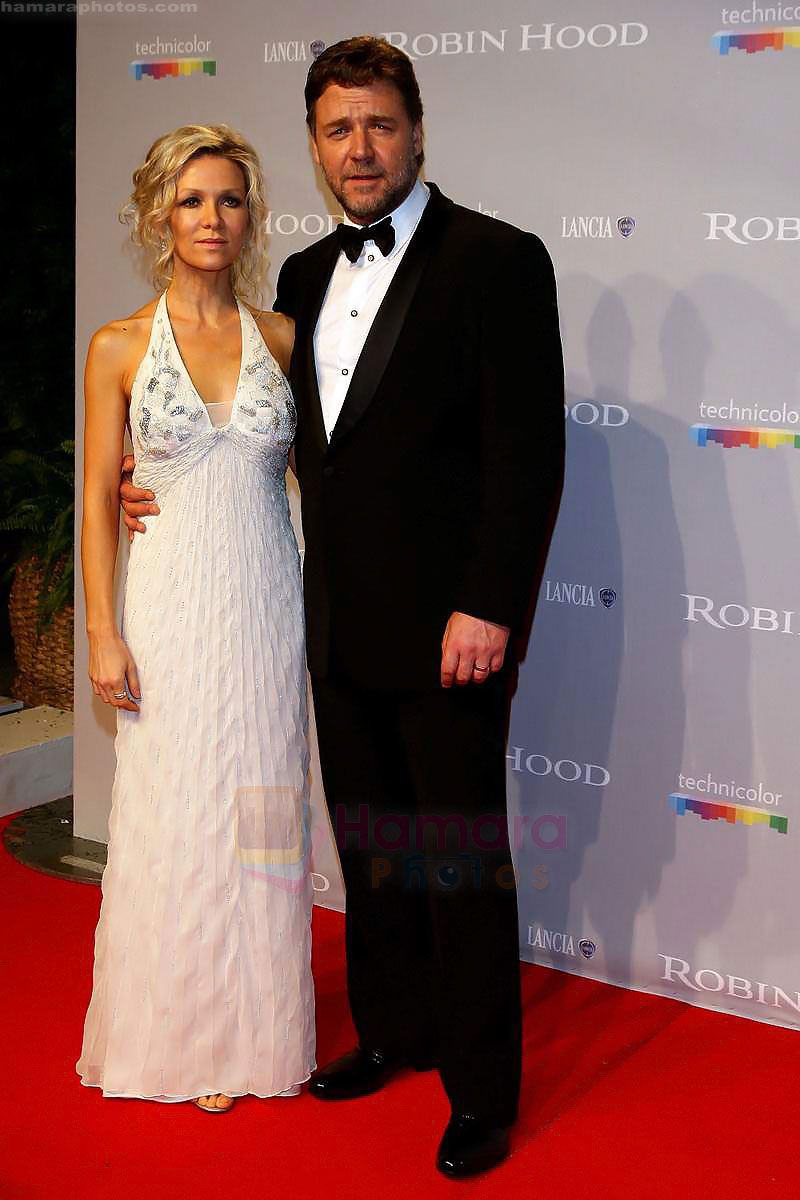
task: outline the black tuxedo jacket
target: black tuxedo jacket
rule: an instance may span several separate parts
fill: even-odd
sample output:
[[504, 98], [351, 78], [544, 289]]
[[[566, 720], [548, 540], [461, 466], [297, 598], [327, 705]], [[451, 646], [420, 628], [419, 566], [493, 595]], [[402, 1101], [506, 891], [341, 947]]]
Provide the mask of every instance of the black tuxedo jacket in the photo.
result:
[[442, 638], [449, 615], [456, 610], [521, 630], [561, 489], [564, 448], [563, 370], [553, 269], [546, 249], [536, 236], [452, 203], [431, 183], [432, 194], [375, 319], [351, 380], [344, 405], [328, 444], [322, 418], [313, 348], [315, 327], [339, 251], [335, 233], [289, 258], [280, 272], [275, 307], [297, 323], [290, 378], [299, 416], [295, 447], [305, 543], [304, 573], [308, 662], [312, 674], [326, 676], [333, 651], [354, 682], [364, 686], [417, 689], [439, 686]]

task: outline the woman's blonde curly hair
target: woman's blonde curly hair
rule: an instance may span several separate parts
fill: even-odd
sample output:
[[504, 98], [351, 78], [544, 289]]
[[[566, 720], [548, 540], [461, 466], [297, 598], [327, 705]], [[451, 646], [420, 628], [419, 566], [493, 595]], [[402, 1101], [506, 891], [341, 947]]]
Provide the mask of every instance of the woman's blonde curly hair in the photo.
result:
[[164, 291], [172, 279], [174, 246], [168, 219], [176, 201], [178, 177], [189, 161], [203, 154], [220, 155], [238, 164], [243, 171], [246, 191], [245, 202], [250, 220], [241, 253], [231, 266], [231, 281], [234, 295], [260, 308], [262, 287], [268, 264], [266, 257], [266, 223], [267, 211], [263, 176], [256, 150], [237, 132], [226, 124], [182, 126], [158, 138], [149, 149], [144, 161], [133, 173], [133, 192], [119, 214], [120, 220], [129, 224], [132, 241], [143, 249], [148, 260], [150, 279], [157, 293]]

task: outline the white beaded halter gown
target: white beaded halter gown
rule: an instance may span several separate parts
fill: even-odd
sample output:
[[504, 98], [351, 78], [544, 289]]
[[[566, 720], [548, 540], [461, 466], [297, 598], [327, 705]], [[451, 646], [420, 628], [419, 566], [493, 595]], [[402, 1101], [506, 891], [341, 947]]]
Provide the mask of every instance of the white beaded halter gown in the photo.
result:
[[176, 1101], [212, 1094], [272, 1096], [306, 1080], [315, 1067], [314, 997], [310, 965], [311, 882], [309, 868], [307, 705], [300, 563], [285, 490], [285, 470], [297, 419], [291, 393], [250, 311], [237, 299], [242, 331], [241, 367], [228, 421], [219, 425], [196, 391], [177, 348], [163, 293], [156, 307], [149, 344], [132, 386], [130, 422], [136, 460], [134, 483], [155, 491], [161, 514], [144, 517], [148, 532], [135, 536], [128, 563], [122, 632], [139, 670], [142, 699], [138, 714], [119, 709], [108, 856], [95, 941], [93, 984], [77, 1070], [84, 1085], [101, 1087], [104, 1095]]

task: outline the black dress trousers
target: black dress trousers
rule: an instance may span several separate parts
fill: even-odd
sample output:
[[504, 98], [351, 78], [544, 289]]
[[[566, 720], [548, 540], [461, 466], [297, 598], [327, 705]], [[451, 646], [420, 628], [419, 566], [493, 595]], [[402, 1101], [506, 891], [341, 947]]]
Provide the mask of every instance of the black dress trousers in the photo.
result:
[[312, 677], [322, 776], [346, 886], [346, 933], [349, 1003], [361, 1046], [412, 1059], [435, 1058], [453, 1110], [469, 1112], [501, 1124], [512, 1124], [517, 1114], [521, 1069], [521, 1003], [516, 886], [508, 838], [505, 782], [506, 670], [480, 684], [425, 691], [382, 691], [353, 684], [334, 664], [325, 678]]

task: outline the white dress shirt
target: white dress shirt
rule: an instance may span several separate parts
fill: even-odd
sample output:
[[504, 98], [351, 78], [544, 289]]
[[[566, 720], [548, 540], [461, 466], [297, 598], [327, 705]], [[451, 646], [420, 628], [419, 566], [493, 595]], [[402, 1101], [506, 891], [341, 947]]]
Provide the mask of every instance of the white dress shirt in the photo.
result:
[[[397, 236], [392, 250], [385, 258], [372, 240], [367, 241], [357, 261], [353, 263], [340, 251], [319, 316], [314, 337], [314, 350], [318, 385], [326, 433], [329, 440], [343, 405], [353, 373], [374, 319], [423, 213], [430, 194], [428, 187], [418, 179], [410, 194], [390, 215]], [[345, 224], [357, 225], [345, 216]]]

